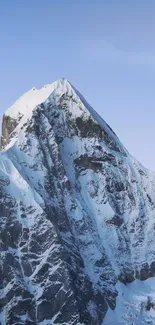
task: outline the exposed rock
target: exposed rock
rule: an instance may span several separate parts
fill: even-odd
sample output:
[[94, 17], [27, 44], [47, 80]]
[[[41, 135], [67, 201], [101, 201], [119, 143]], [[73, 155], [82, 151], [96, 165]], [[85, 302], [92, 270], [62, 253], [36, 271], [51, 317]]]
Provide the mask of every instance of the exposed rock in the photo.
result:
[[123, 223], [122, 217], [121, 219], [118, 215], [114, 215], [114, 217], [106, 221], [107, 224], [110, 224], [120, 227]]
[[2, 125], [2, 129], [1, 144], [1, 148], [3, 148], [9, 143], [12, 132], [14, 131], [20, 120], [22, 116], [20, 113], [17, 118], [18, 119], [13, 118], [8, 115], [3, 114], [5, 115], [3, 115]]

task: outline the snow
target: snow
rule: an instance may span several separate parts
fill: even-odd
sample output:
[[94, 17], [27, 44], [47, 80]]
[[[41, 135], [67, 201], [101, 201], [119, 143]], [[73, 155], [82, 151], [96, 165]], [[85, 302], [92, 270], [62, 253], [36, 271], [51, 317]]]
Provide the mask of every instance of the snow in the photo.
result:
[[5, 115], [8, 115], [13, 118], [16, 118], [20, 115], [18, 114], [25, 115], [29, 115], [36, 106], [44, 102], [50, 95], [58, 85], [58, 84], [60, 81], [58, 80], [51, 84], [49, 84], [45, 86], [40, 89], [33, 88], [20, 97], [13, 105], [11, 105], [5, 113]]
[[21, 116], [19, 115], [26, 116], [30, 116], [30, 115], [35, 107], [40, 104], [45, 102], [47, 103], [52, 100], [53, 96], [58, 98], [64, 93], [68, 92], [69, 95], [73, 94], [73, 90], [71, 86], [67, 80], [63, 78], [59, 79], [52, 83], [44, 86], [41, 89], [33, 88], [21, 96], [14, 104], [9, 107], [5, 113], [5, 115], [9, 116], [16, 119], [17, 118]]
[[150, 278], [144, 281], [136, 280], [129, 284], [125, 285], [119, 282], [115, 285], [118, 292], [118, 296], [116, 300], [116, 309], [112, 310], [109, 308], [105, 318], [102, 325], [132, 325], [155, 324], [155, 309], [146, 310], [146, 307], [149, 300], [155, 303], [155, 278]]
[[90, 114], [94, 119], [107, 133], [111, 139], [111, 141], [109, 141], [109, 145], [113, 143], [113, 142], [117, 144], [120, 149], [123, 149], [120, 151], [127, 153], [127, 151], [124, 147], [122, 143], [121, 143], [119, 139], [113, 131], [109, 126], [99, 115], [88, 103], [81, 93], [73, 87], [74, 90], [77, 95], [80, 99], [83, 104], [84, 107], [88, 110]]
[[5, 314], [5, 310], [1, 312], [0, 315], [0, 324], [2, 325], [6, 325], [6, 319]]
[[15, 198], [18, 197], [18, 200], [25, 201], [25, 203], [30, 205], [33, 206], [40, 205], [44, 202], [43, 201], [39, 194], [32, 188], [20, 171], [19, 164], [16, 168], [15, 162], [13, 159], [9, 159], [11, 158], [9, 154], [6, 150], [5, 154], [1, 154], [0, 165], [0, 174], [4, 175], [7, 177], [9, 177], [10, 183], [7, 188], [8, 188], [8, 192], [11, 196]]

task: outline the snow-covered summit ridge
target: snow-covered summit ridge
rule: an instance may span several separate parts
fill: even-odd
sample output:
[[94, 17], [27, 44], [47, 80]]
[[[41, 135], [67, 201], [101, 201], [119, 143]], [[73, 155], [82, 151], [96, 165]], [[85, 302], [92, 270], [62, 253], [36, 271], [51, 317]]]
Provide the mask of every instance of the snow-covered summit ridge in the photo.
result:
[[50, 84], [45, 85], [41, 89], [37, 89], [34, 87], [30, 90], [24, 94], [11, 106], [8, 109], [4, 114], [4, 118], [8, 116], [10, 118], [15, 121], [15, 127], [12, 128], [10, 135], [11, 135], [12, 131], [15, 131], [16, 135], [19, 134], [20, 129], [27, 119], [30, 119], [36, 107], [39, 109], [39, 104], [45, 104], [46, 107], [50, 103], [55, 102], [56, 104], [60, 103], [61, 98], [66, 94], [74, 99], [75, 102], [77, 102], [77, 105], [72, 105], [71, 109], [71, 113], [74, 118], [82, 117], [82, 115], [89, 117], [90, 116], [101, 128], [105, 130], [108, 135], [110, 139], [110, 144], [115, 143], [120, 148], [122, 148], [121, 152], [127, 152], [118, 138], [111, 128], [107, 124], [88, 103], [86, 100], [76, 88], [74, 88], [68, 80], [64, 78], [62, 78]]
[[30, 112], [38, 105], [44, 102], [56, 88], [61, 87], [59, 86], [63, 84], [68, 82], [67, 81], [66, 79], [60, 79], [50, 84], [45, 85], [40, 89], [38, 89], [34, 87], [27, 92], [22, 95], [14, 104], [9, 107], [5, 113], [5, 115], [9, 116], [12, 118], [17, 118], [19, 114], [20, 115], [26, 115]]

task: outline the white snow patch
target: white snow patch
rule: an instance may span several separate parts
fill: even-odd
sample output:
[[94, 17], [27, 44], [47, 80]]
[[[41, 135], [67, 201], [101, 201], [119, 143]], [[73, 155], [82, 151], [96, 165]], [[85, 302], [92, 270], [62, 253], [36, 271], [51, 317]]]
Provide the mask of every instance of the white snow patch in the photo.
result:
[[150, 278], [145, 281], [136, 280], [129, 284], [125, 285], [119, 282], [117, 283], [116, 288], [118, 291], [118, 296], [116, 300], [116, 307], [114, 311], [109, 308], [105, 318], [102, 325], [132, 325], [155, 324], [155, 309], [150, 308], [150, 310], [146, 310], [146, 308], [148, 301], [155, 302], [155, 278]]
[[21, 115], [26, 115], [30, 112], [32, 112], [33, 108], [42, 103], [47, 99], [57, 86], [59, 82], [59, 80], [51, 84], [49, 84], [45, 86], [40, 89], [33, 88], [24, 94], [12, 105], [11, 105], [5, 113], [5, 115], [9, 115], [12, 118], [16, 118]]

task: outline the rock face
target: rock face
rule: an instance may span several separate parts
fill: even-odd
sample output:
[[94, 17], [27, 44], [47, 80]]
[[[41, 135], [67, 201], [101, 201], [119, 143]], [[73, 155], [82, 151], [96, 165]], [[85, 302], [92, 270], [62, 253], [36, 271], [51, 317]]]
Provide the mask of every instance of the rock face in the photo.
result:
[[11, 134], [18, 124], [18, 120], [14, 119], [9, 116], [4, 114], [2, 124], [2, 129], [1, 144], [1, 148], [5, 147], [8, 143], [9, 143], [10, 137]]
[[[7, 111], [3, 118], [2, 135], [2, 148], [0, 159], [0, 238], [1, 242], [0, 283], [0, 325], [17, 325], [21, 324], [42, 325], [60, 324], [65, 325], [98, 325], [105, 324], [104, 320], [108, 310], [115, 310], [118, 292], [116, 284], [120, 282], [125, 284], [132, 283], [136, 279], [145, 280], [155, 276], [155, 252], [153, 239], [155, 235], [155, 176], [148, 171], [128, 153], [112, 130], [88, 104], [78, 91], [71, 86], [67, 80], [62, 79], [38, 91], [33, 89], [25, 95]], [[147, 301], [146, 307], [149, 311], [154, 304]], [[133, 321], [121, 324], [141, 324]]]

